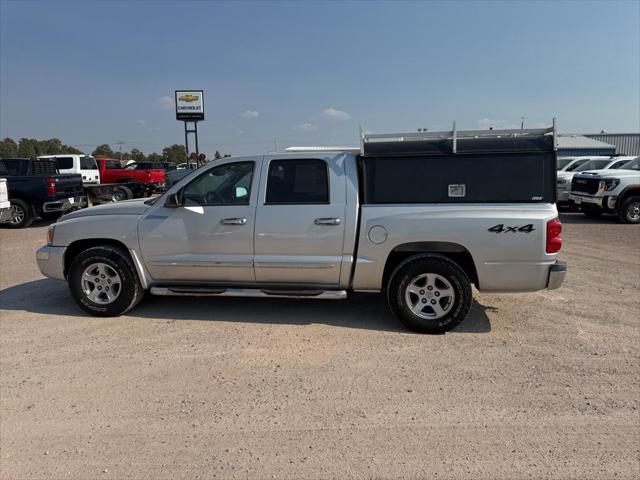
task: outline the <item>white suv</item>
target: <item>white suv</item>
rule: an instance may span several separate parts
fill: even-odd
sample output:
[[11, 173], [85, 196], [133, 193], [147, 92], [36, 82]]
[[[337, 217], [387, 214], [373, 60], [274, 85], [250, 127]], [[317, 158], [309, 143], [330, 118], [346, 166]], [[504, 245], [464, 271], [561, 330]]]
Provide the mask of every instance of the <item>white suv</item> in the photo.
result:
[[55, 159], [57, 168], [60, 174], [80, 174], [82, 177], [83, 184], [100, 184], [100, 178], [98, 166], [94, 157], [86, 155], [66, 154], [61, 154], [59, 155], [51, 155], [41, 156], [37, 158], [44, 158]]

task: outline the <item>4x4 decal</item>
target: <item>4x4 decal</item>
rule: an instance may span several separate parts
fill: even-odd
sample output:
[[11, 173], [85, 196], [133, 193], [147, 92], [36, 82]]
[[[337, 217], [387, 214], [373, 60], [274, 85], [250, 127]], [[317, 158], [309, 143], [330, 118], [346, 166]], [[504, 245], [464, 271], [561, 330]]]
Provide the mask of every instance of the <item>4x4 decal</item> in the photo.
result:
[[535, 230], [533, 224], [529, 224], [522, 226], [506, 226], [503, 224], [498, 224], [488, 229], [489, 232], [492, 232], [497, 234], [502, 233], [506, 233], [511, 232], [516, 233], [520, 232], [525, 233], [530, 233]]

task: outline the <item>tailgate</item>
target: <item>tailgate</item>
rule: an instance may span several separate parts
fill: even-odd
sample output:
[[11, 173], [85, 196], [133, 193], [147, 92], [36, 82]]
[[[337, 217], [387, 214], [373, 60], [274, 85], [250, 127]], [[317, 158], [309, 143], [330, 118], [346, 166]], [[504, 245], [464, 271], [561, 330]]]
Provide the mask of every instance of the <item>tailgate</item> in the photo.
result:
[[9, 206], [8, 191], [7, 180], [3, 178], [4, 179], [0, 179], [0, 208], [8, 208]]
[[55, 179], [56, 189], [56, 193], [55, 197], [65, 197], [63, 198], [72, 197], [83, 196], [84, 192], [81, 175], [77, 174], [71, 175], [53, 175], [51, 178]]
[[152, 183], [158, 183], [165, 182], [166, 180], [166, 171], [161, 169], [153, 169], [148, 171], [149, 182]]

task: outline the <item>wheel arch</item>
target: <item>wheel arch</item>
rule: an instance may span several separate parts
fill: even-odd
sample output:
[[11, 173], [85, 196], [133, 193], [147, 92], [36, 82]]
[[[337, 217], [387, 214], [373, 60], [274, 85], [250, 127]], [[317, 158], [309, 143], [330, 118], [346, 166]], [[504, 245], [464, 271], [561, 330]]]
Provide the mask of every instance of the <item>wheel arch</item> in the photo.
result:
[[640, 185], [634, 185], [628, 187], [623, 190], [619, 196], [619, 205], [622, 205], [627, 198], [631, 196], [640, 196]]
[[136, 262], [132, 257], [129, 250], [123, 242], [114, 239], [104, 238], [91, 238], [89, 239], [82, 239], [73, 242], [66, 247], [64, 257], [64, 275], [66, 279], [69, 271], [69, 270], [75, 258], [84, 251], [90, 248], [102, 246], [109, 246], [118, 248], [128, 257], [138, 270], [138, 266]]
[[413, 242], [401, 244], [394, 247], [389, 254], [385, 263], [382, 282], [382, 287], [386, 288], [391, 276], [399, 265], [412, 257], [416, 257], [426, 254], [435, 254], [444, 256], [457, 264], [466, 274], [471, 282], [477, 287], [479, 282], [476, 266], [470, 251], [465, 247], [457, 243], [436, 241], [428, 241], [424, 242]]

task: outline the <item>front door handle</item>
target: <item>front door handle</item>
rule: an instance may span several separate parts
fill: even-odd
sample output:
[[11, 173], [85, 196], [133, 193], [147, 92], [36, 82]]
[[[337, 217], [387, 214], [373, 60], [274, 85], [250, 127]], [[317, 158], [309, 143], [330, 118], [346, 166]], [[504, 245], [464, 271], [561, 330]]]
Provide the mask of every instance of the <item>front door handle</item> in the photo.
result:
[[221, 224], [226, 225], [244, 225], [248, 222], [246, 218], [227, 218], [221, 220]]
[[317, 225], [339, 225], [341, 220], [338, 218], [316, 218], [313, 222]]

